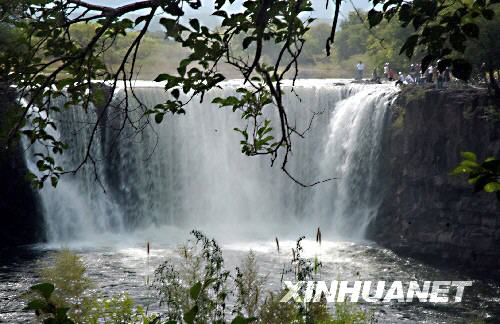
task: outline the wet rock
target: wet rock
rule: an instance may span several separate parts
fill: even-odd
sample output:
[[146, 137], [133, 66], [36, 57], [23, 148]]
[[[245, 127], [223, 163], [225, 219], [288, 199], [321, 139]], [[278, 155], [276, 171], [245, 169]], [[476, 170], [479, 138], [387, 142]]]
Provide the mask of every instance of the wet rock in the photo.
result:
[[460, 151], [475, 151], [481, 160], [489, 156], [500, 157], [500, 123], [485, 119], [485, 112], [492, 103], [485, 90], [469, 89], [449, 89], [445, 91], [415, 87], [406, 87], [392, 108], [391, 124], [384, 140], [384, 172], [383, 179], [386, 186], [385, 198], [382, 202], [378, 215], [369, 228], [369, 237], [380, 244], [401, 253], [444, 266], [459, 266], [471, 271], [498, 273], [492, 270], [500, 268], [500, 204], [492, 194], [474, 193], [463, 177], [449, 176], [450, 171], [460, 162]]
[[4, 144], [0, 146], [0, 178], [1, 182], [0, 191], [0, 250], [15, 246], [34, 243], [43, 240], [43, 226], [42, 215], [38, 197], [38, 193], [33, 190], [30, 183], [25, 178], [28, 170], [25, 163], [23, 150], [20, 143], [15, 143], [7, 149], [5, 145], [5, 131], [8, 126], [6, 123], [9, 110], [15, 109], [12, 105], [15, 99], [15, 95], [12, 90], [3, 85], [0, 85], [0, 123], [3, 137], [0, 141]]

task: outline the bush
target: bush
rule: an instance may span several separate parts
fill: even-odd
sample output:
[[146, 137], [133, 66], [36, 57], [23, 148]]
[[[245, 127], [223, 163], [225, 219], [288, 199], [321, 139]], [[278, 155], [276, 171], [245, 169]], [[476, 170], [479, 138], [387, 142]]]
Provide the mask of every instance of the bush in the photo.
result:
[[84, 294], [93, 286], [91, 281], [86, 275], [86, 267], [80, 257], [67, 250], [63, 250], [55, 253], [54, 258], [54, 265], [43, 268], [40, 273], [41, 279], [45, 282], [53, 284], [55, 288], [54, 292], [51, 297], [52, 302], [61, 307], [66, 307], [70, 309], [68, 313], [69, 317], [79, 322], [83, 320], [86, 314], [83, 304], [89, 302], [89, 297]]
[[[133, 300], [126, 294], [104, 298], [101, 293], [89, 293], [93, 283], [86, 275], [86, 267], [80, 257], [66, 250], [56, 253], [54, 264], [41, 270], [41, 278], [47, 282], [32, 286], [27, 309], [34, 310], [38, 320], [48, 323], [60, 324], [81, 323], [168, 323], [226, 323], [226, 315], [231, 313], [236, 316], [232, 319], [232, 324], [245, 324], [257, 321], [268, 324], [290, 323], [295, 324], [351, 324], [366, 323], [370, 321], [368, 314], [356, 306], [346, 303], [335, 304], [335, 312], [330, 312], [324, 298], [318, 303], [297, 303], [293, 302], [281, 303], [284, 292], [268, 292], [265, 298], [264, 285], [267, 277], [260, 276], [255, 254], [251, 251], [236, 270], [236, 275], [232, 276], [225, 268], [221, 250], [213, 239], [209, 239], [199, 232], [193, 231], [194, 239], [178, 249], [180, 259], [167, 260], [156, 269], [153, 285], [158, 293], [158, 301], [163, 310], [161, 315], [148, 315], [143, 307], [135, 305]], [[312, 260], [301, 258], [303, 250], [301, 245], [302, 237], [297, 242], [289, 269], [282, 273], [292, 274], [296, 280], [313, 280], [321, 264], [317, 259]], [[228, 304], [229, 287], [234, 287], [235, 304], [230, 313], [226, 308]]]
[[268, 277], [260, 277], [258, 273], [259, 271], [254, 252], [250, 251], [239, 268], [236, 268], [236, 275], [235, 279], [236, 291], [236, 301], [235, 312], [241, 315], [245, 315], [249, 317], [253, 317], [257, 315], [258, 309], [263, 305], [263, 293], [264, 285]]
[[33, 286], [29, 294], [30, 300], [27, 309], [34, 310], [39, 321], [50, 323], [147, 323], [155, 319], [155, 315], [148, 317], [143, 308], [135, 305], [133, 299], [126, 294], [112, 296], [106, 299], [99, 293], [91, 294], [90, 290], [94, 285], [90, 278], [86, 275], [86, 266], [79, 256], [66, 249], [55, 253], [53, 265], [44, 268], [40, 271], [40, 276], [44, 283]]
[[202, 233], [193, 230], [192, 234], [196, 237], [194, 241], [190, 241], [178, 251], [182, 261], [174, 263], [168, 259], [155, 270], [154, 286], [158, 292], [160, 305], [165, 307], [165, 316], [168, 320], [179, 321], [187, 317], [197, 321], [224, 321], [227, 294], [226, 281], [230, 273], [224, 269], [224, 262], [221, 251], [215, 240], [206, 238]]
[[259, 316], [262, 323], [271, 324], [280, 324], [284, 323], [297, 324], [306, 324], [301, 315], [299, 307], [294, 303], [281, 303], [280, 301], [283, 296], [282, 294], [276, 294], [271, 292], [266, 299], [260, 310]]

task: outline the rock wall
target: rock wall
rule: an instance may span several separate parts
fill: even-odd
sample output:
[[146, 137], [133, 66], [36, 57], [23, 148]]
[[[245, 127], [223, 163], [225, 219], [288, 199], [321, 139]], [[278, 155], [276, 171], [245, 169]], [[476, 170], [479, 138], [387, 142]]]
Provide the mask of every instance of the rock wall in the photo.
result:
[[489, 156], [500, 157], [500, 124], [487, 118], [493, 103], [485, 91], [472, 89], [438, 90], [431, 88], [409, 87], [403, 90], [392, 108], [392, 116], [384, 144], [384, 182], [386, 186], [386, 193], [378, 216], [370, 226], [369, 237], [380, 244], [403, 254], [409, 255], [430, 263], [462, 267], [473, 272], [484, 271], [491, 275], [500, 276], [500, 212], [500, 203], [493, 194], [473, 193], [465, 178], [450, 176], [449, 172], [460, 162], [460, 151], [475, 151], [481, 160]]
[[32, 189], [31, 185], [25, 178], [27, 170], [22, 147], [19, 143], [15, 143], [11, 148], [7, 149], [5, 144], [6, 132], [9, 128], [9, 124], [13, 119], [13, 114], [15, 98], [15, 93], [5, 86], [0, 85], [0, 190], [0, 253], [3, 249], [7, 250], [10, 247], [19, 245], [35, 243], [43, 240], [43, 221], [38, 194]]

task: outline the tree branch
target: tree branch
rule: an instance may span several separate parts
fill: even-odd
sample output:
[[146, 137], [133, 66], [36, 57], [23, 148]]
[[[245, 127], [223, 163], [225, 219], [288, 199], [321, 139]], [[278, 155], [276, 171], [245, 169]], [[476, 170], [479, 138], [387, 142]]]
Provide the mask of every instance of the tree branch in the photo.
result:
[[94, 11], [99, 11], [108, 15], [117, 16], [123, 15], [123, 14], [143, 9], [146, 9], [154, 7], [158, 7], [160, 4], [160, 0], [148, 0], [135, 2], [125, 5], [118, 7], [112, 7], [92, 4], [85, 1], [79, 0], [67, 0], [68, 3], [73, 4]]

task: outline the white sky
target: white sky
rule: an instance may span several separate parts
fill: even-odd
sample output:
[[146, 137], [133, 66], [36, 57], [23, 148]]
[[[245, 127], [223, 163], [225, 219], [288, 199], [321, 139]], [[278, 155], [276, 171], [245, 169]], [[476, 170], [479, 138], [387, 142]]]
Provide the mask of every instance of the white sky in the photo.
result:
[[[329, 10], [325, 10], [326, 0], [312, 0], [313, 5], [316, 10], [313, 14], [313, 17], [321, 19], [331, 19], [333, 14], [334, 6], [334, 1], [330, 0]], [[372, 4], [367, 0], [346, 0], [343, 4], [341, 10], [343, 15], [345, 15], [352, 10], [351, 1], [358, 9], [365, 9], [370, 8]], [[134, 2], [134, 0], [86, 0], [96, 4], [111, 6], [117, 6], [122, 5], [128, 3]], [[244, 2], [242, 0], [238, 0], [233, 5], [238, 7], [238, 3]], [[211, 6], [215, 1], [204, 1], [202, 2], [208, 2]], [[208, 11], [211, 9], [203, 9]], [[201, 7], [204, 8], [204, 6]]]

